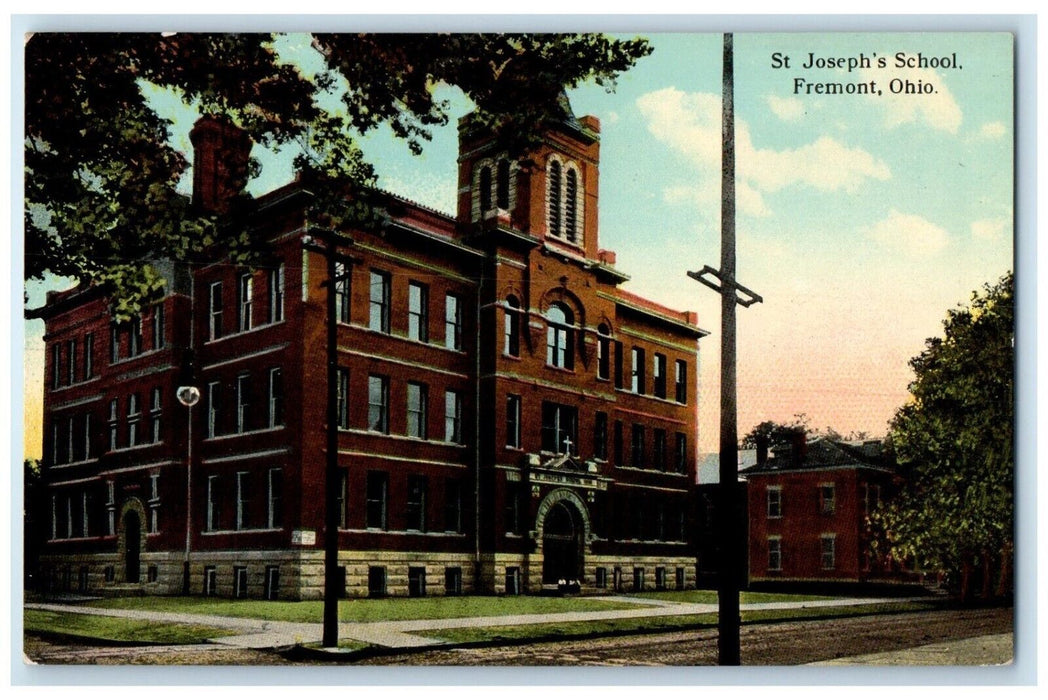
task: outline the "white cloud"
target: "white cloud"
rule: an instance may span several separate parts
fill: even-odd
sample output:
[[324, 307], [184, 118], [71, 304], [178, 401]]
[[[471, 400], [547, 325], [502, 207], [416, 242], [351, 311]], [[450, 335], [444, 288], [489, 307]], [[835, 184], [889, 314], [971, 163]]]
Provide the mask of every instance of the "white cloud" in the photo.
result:
[[991, 241], [999, 240], [1005, 237], [1011, 235], [1011, 220], [1004, 218], [998, 219], [985, 219], [972, 222], [971, 227], [971, 233], [974, 238]]
[[799, 98], [791, 97], [784, 98], [774, 95], [768, 95], [766, 99], [772, 112], [781, 119], [785, 121], [798, 121], [805, 112], [804, 104]]
[[892, 250], [912, 258], [928, 257], [940, 251], [949, 244], [949, 234], [945, 229], [917, 215], [902, 213], [893, 209], [886, 218], [869, 228], [867, 234], [871, 239]]
[[1007, 132], [1007, 126], [1003, 123], [998, 121], [996, 122], [990, 122], [983, 124], [979, 131], [979, 135], [984, 138], [991, 139], [997, 139], [1003, 137]]
[[[891, 129], [904, 124], [922, 122], [931, 127], [956, 134], [962, 122], [962, 111], [945, 83], [943, 77], [934, 70], [925, 68], [901, 68], [888, 72], [877, 69], [865, 69], [858, 71], [864, 80], [875, 80], [882, 94], [868, 97], [885, 110], [885, 125]], [[905, 89], [895, 95], [890, 90], [893, 80], [902, 81], [902, 85], [929, 86], [935, 91], [930, 94], [907, 94]]]
[[[806, 185], [819, 190], [856, 192], [867, 179], [886, 180], [892, 176], [886, 164], [860, 148], [850, 148], [828, 135], [800, 148], [780, 151], [755, 148], [747, 124], [741, 120], [736, 120], [737, 201], [740, 213], [752, 216], [764, 216], [770, 214], [762, 195], [792, 185]], [[660, 141], [674, 149], [697, 168], [700, 175], [712, 183], [719, 183], [721, 148], [721, 115], [720, 96], [708, 93], [686, 93], [674, 88], [666, 88], [639, 97], [637, 103], [651, 133]], [[667, 202], [681, 201], [682, 191], [665, 192]]]

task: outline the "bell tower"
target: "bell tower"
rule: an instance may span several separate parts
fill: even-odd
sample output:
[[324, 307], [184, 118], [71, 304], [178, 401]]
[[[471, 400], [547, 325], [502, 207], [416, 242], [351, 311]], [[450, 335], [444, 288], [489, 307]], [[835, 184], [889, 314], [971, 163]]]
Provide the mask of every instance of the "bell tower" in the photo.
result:
[[516, 230], [541, 239], [556, 247], [589, 259], [598, 259], [598, 248], [599, 120], [593, 116], [575, 117], [565, 93], [558, 99], [559, 115], [546, 126], [540, 146], [522, 161], [512, 161], [499, 151], [491, 136], [472, 130], [468, 114], [459, 123], [459, 165], [457, 219], [466, 230], [500, 227]]

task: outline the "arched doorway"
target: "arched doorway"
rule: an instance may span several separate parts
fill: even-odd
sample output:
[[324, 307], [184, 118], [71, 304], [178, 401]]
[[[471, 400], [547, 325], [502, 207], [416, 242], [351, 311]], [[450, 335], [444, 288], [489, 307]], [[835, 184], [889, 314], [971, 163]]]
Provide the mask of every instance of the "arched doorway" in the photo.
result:
[[542, 540], [543, 562], [543, 584], [555, 584], [561, 580], [581, 580], [582, 562], [582, 550], [584, 530], [581, 515], [569, 501], [560, 500], [550, 506], [543, 521]]
[[125, 582], [130, 583], [140, 583], [141, 527], [141, 520], [137, 512], [130, 509], [125, 515], [124, 522], [124, 528]]

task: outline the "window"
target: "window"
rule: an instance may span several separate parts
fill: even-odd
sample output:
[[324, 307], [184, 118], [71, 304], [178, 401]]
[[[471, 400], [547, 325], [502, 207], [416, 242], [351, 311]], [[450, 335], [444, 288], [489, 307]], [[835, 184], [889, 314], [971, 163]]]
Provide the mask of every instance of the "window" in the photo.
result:
[[610, 378], [610, 357], [611, 345], [610, 330], [606, 324], [601, 324], [598, 328], [597, 351], [597, 379], [606, 380]]
[[687, 438], [685, 433], [677, 432], [676, 435], [675, 458], [675, 469], [676, 473], [683, 474], [687, 473]]
[[881, 497], [881, 489], [880, 485], [872, 484], [866, 484], [864, 487], [864, 514], [867, 516], [871, 515], [876, 508], [880, 505]]
[[631, 466], [638, 468], [643, 468], [644, 464], [644, 427], [640, 424], [633, 424], [631, 435]]
[[110, 363], [116, 363], [120, 358], [120, 330], [118, 325], [114, 323], [110, 327]]
[[92, 413], [85, 413], [83, 417], [83, 440], [82, 444], [83, 448], [83, 460], [91, 459], [92, 453]]
[[463, 439], [462, 432], [462, 404], [459, 392], [448, 389], [445, 393], [445, 442], [461, 444]]
[[208, 382], [207, 389], [207, 414], [208, 418], [207, 429], [207, 437], [210, 438], [216, 437], [220, 431], [220, 405], [221, 401], [220, 392], [220, 385], [218, 381]]
[[220, 529], [220, 508], [219, 477], [214, 475], [208, 476], [207, 487], [206, 514], [205, 523], [207, 531], [215, 531]]
[[653, 468], [662, 471], [666, 471], [666, 434], [665, 430], [657, 428], [653, 430]]
[[620, 466], [624, 464], [624, 447], [623, 426], [622, 422], [617, 420], [614, 425], [613, 444], [615, 464]]
[[782, 496], [781, 487], [777, 486], [769, 486], [766, 491], [767, 505], [767, 517], [773, 519], [782, 517]]
[[597, 567], [595, 570], [595, 587], [600, 588], [607, 588], [607, 567]]
[[607, 413], [603, 412], [596, 412], [595, 416], [594, 431], [594, 439], [593, 454], [596, 459], [607, 459], [608, 419]]
[[409, 339], [428, 343], [428, 287], [418, 282], [409, 282], [408, 309], [408, 335]]
[[143, 343], [141, 317], [136, 317], [130, 322], [129, 355], [131, 357], [138, 356], [143, 350]]
[[282, 486], [282, 468], [271, 468], [268, 473], [268, 490], [267, 527], [270, 529], [281, 528], [283, 521]]
[[519, 567], [506, 567], [505, 572], [505, 591], [506, 595], [519, 595], [523, 592], [522, 587], [521, 572]]
[[820, 511], [821, 515], [833, 515], [835, 511], [835, 485], [831, 483], [829, 484], [821, 484], [819, 487]]
[[66, 370], [67, 378], [67, 383], [71, 385], [76, 383], [77, 355], [77, 342], [74, 338], [67, 341], [67, 366]]
[[[81, 495], [81, 536], [86, 537], [90, 536], [89, 518], [91, 510], [91, 498], [88, 492], [84, 491]], [[151, 522], [153, 526], [150, 531], [157, 532], [155, 514]], [[154, 494], [154, 499], [158, 499], [158, 496]]]
[[246, 331], [252, 329], [253, 283], [253, 276], [249, 273], [242, 273], [238, 279], [237, 291], [238, 301], [238, 331]]
[[204, 567], [203, 595], [208, 596], [215, 596], [217, 593], [217, 576], [216, 567], [212, 565]]
[[385, 530], [387, 526], [387, 511], [388, 473], [379, 471], [368, 471], [366, 478], [366, 527], [370, 529], [378, 529]]
[[165, 313], [163, 304], [157, 304], [153, 309], [151, 320], [151, 330], [153, 346], [154, 349], [161, 349], [165, 347], [166, 341], [166, 332]]
[[264, 595], [266, 600], [276, 600], [279, 595], [279, 566], [273, 565], [267, 565], [265, 568], [265, 586]]
[[508, 160], [504, 159], [499, 159], [497, 166], [496, 193], [496, 205], [499, 209], [506, 210], [510, 208], [510, 164]]
[[569, 369], [573, 369], [573, 354], [574, 339], [573, 316], [570, 310], [562, 304], [556, 303], [551, 305], [546, 315], [547, 325], [547, 365]]
[[151, 397], [151, 438], [153, 443], [159, 443], [161, 439], [161, 387], [153, 387]]
[[128, 447], [135, 447], [138, 443], [138, 425], [141, 415], [138, 394], [132, 393], [128, 398], [128, 410], [127, 414], [128, 424]]
[[685, 590], [685, 567], [676, 567], [675, 572], [675, 576], [676, 590]]
[[770, 537], [768, 540], [768, 563], [767, 568], [771, 571], [782, 571], [782, 556], [781, 539], [778, 537]]
[[223, 329], [223, 324], [222, 320], [223, 312], [223, 305], [222, 282], [212, 282], [209, 288], [209, 339], [214, 340], [222, 337]]
[[565, 193], [564, 222], [565, 228], [564, 235], [571, 242], [576, 242], [578, 221], [577, 211], [578, 177], [577, 171], [573, 167], [569, 167], [566, 172], [565, 183]]
[[269, 369], [267, 423], [268, 427], [272, 428], [284, 425], [284, 394], [282, 374], [282, 370], [279, 366]]
[[408, 484], [406, 518], [406, 526], [408, 530], [426, 531], [426, 499], [428, 483], [426, 477], [421, 475], [408, 475]]
[[268, 276], [269, 306], [269, 313], [268, 322], [275, 323], [284, 320], [285, 268], [283, 263], [276, 268], [269, 271]]
[[633, 570], [633, 591], [638, 592], [643, 591], [645, 587], [645, 569], [640, 567], [635, 567]]
[[506, 532], [516, 534], [520, 532], [521, 518], [521, 508], [523, 485], [519, 482], [506, 482], [506, 493], [504, 501], [505, 506], [504, 513], [504, 526]]
[[521, 396], [509, 394], [506, 401], [506, 447], [518, 449], [521, 447]]
[[446, 532], [462, 532], [462, 483], [460, 479], [447, 479], [445, 483], [445, 492], [444, 496], [445, 512], [444, 511], [445, 519], [444, 528]]
[[389, 434], [388, 412], [388, 378], [384, 376], [370, 375], [368, 383], [368, 430]]
[[[148, 501], [149, 507], [149, 516], [148, 533], [155, 534], [159, 532], [159, 511], [160, 503], [159, 480], [159, 474], [150, 474], [150, 496]], [[86, 493], [85, 495], [85, 507], [86, 505]]]
[[445, 595], [461, 595], [462, 591], [462, 571], [461, 567], [445, 567]]
[[111, 536], [115, 536], [116, 532], [115, 507], [115, 482], [111, 480], [106, 482], [107, 498], [106, 504], [107, 510], [107, 535]]
[[340, 262], [336, 262], [335, 269], [335, 291], [336, 319], [342, 323], [350, 323], [350, 277], [347, 264]]
[[246, 598], [248, 594], [247, 585], [248, 585], [247, 570], [246, 566], [233, 566], [233, 598]]
[[337, 495], [339, 519], [339, 528], [347, 528], [347, 500], [348, 476], [344, 471], [340, 476], [340, 481], [339, 490]]
[[654, 395], [658, 398], [666, 399], [666, 383], [667, 361], [665, 355], [656, 352], [654, 356], [653, 375], [653, 379]]
[[368, 570], [368, 596], [373, 598], [386, 596], [386, 571], [385, 567], [375, 566], [370, 566]]
[[236, 473], [236, 511], [235, 530], [241, 530], [248, 529], [250, 520], [249, 501], [249, 493], [248, 472], [241, 471]]
[[631, 383], [631, 391], [638, 394], [645, 394], [645, 378], [644, 374], [645, 360], [645, 352], [642, 348], [634, 347], [631, 353], [632, 362]]
[[558, 454], [574, 454], [578, 452], [577, 436], [578, 413], [576, 407], [550, 402], [543, 402], [542, 409], [542, 450]]
[[244, 433], [248, 428], [248, 419], [250, 411], [249, 407], [250, 403], [249, 397], [250, 391], [250, 376], [246, 374], [241, 374], [237, 376], [236, 385], [236, 433]]
[[117, 450], [118, 442], [117, 432], [118, 428], [117, 418], [118, 410], [118, 403], [117, 399], [111, 399], [109, 406], [109, 451]]
[[677, 403], [683, 404], [687, 404], [687, 365], [685, 361], [679, 359], [675, 361], [675, 399]]
[[490, 166], [486, 165], [480, 169], [478, 186], [479, 190], [480, 208], [482, 213], [489, 211], [492, 207], [492, 172]]
[[59, 388], [62, 384], [62, 374], [63, 370], [62, 363], [62, 348], [60, 343], [56, 343], [52, 349], [52, 388]]
[[462, 312], [460, 300], [458, 296], [450, 293], [446, 295], [445, 312], [445, 346], [449, 349], [458, 350], [462, 350]]
[[835, 535], [831, 534], [827, 534], [820, 537], [821, 560], [821, 566], [823, 570], [831, 570], [835, 568]]
[[656, 590], [666, 590], [666, 567], [656, 567], [655, 574], [655, 584]]
[[83, 379], [90, 379], [93, 375], [94, 333], [86, 333], [84, 340]]
[[390, 333], [390, 304], [391, 286], [389, 273], [373, 270], [370, 274], [370, 302], [369, 329], [385, 333]]
[[426, 385], [408, 381], [407, 388], [407, 436], [426, 440], [427, 434], [427, 417], [428, 391]]
[[562, 184], [562, 171], [560, 162], [554, 159], [549, 163], [547, 176], [548, 206], [548, 231], [550, 235], [560, 236], [562, 232], [562, 213], [561, 206]]
[[622, 343], [618, 341], [614, 341], [615, 355], [615, 388], [620, 389], [624, 388], [624, 371], [623, 367], [624, 359], [624, 348]]
[[337, 391], [336, 398], [337, 426], [343, 429], [349, 428], [348, 405], [349, 383], [349, 369], [341, 367], [336, 370]]
[[504, 313], [504, 344], [503, 353], [509, 356], [516, 357], [520, 357], [520, 340], [521, 310], [519, 301], [515, 296], [511, 295], [506, 298]]
[[425, 567], [409, 567], [408, 574], [408, 593], [409, 597], [423, 597], [426, 595], [425, 590]]

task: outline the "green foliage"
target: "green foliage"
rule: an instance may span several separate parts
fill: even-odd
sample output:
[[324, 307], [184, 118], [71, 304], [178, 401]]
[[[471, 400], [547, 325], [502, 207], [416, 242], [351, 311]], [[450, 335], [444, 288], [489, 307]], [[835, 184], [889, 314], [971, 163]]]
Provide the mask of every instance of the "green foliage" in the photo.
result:
[[929, 568], [959, 573], [975, 564], [984, 565], [1010, 550], [1013, 542], [1014, 434], [1014, 284], [1011, 272], [973, 295], [969, 307], [950, 310], [944, 322], [944, 337], [927, 339], [925, 350], [910, 362], [916, 377], [909, 387], [912, 399], [897, 411], [891, 425], [890, 443], [907, 478], [900, 495], [874, 515], [875, 524], [887, 532], [888, 546], [897, 558], [912, 558]]
[[202, 643], [210, 639], [235, 634], [231, 630], [193, 624], [167, 623], [150, 620], [138, 620], [100, 615], [81, 614], [29, 609], [24, 612], [24, 628], [26, 632], [65, 635], [85, 639], [103, 640], [114, 642], [131, 642], [147, 644], [189, 644]]
[[[355, 139], [380, 125], [387, 125], [418, 154], [434, 128], [448, 123], [448, 105], [434, 98], [434, 87], [442, 83], [459, 87], [476, 104], [475, 125], [491, 130], [509, 153], [520, 157], [537, 142], [540, 125], [563, 114], [557, 99], [563, 90], [591, 80], [612, 89], [616, 76], [651, 51], [644, 40], [619, 41], [602, 35], [504, 34], [454, 34], [312, 35], [313, 47], [322, 54], [326, 68], [313, 76], [279, 58], [272, 34], [34, 34], [26, 43], [25, 175], [26, 279], [42, 279], [47, 272], [105, 286], [116, 300], [117, 315], [128, 315], [157, 296], [158, 278], [151, 260], [191, 260], [217, 248], [240, 260], [250, 260], [253, 252], [243, 226], [196, 211], [175, 188], [188, 164], [185, 157], [167, 143], [169, 123], [155, 113], [146, 98], [147, 89], [169, 89], [205, 114], [224, 114], [264, 147], [296, 147], [295, 165], [317, 195], [314, 216], [326, 226], [374, 221], [376, 215], [366, 195], [376, 179], [372, 166], [365, 161]], [[326, 110], [332, 94], [340, 97], [344, 110]]]
[[740, 441], [740, 449], [755, 449], [759, 438], [763, 437], [767, 439], [769, 446], [790, 444], [794, 436], [800, 434], [811, 436], [813, 432], [809, 425], [808, 417], [803, 413], [795, 414], [793, 421], [789, 423], [779, 423], [772, 421], [764, 421], [753, 427]]

